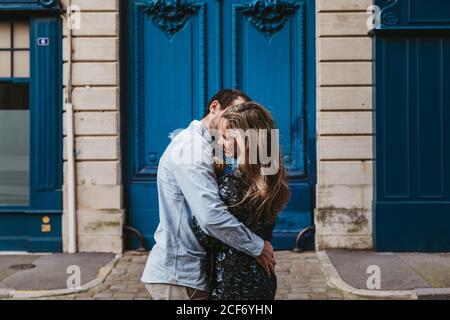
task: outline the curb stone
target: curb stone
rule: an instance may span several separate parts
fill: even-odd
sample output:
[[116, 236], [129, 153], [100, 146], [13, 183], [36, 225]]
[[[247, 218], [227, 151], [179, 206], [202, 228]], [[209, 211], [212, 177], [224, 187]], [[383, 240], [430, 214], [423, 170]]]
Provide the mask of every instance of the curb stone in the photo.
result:
[[10, 298], [13, 291], [14, 290], [8, 289], [0, 289], [0, 299]]
[[42, 298], [56, 296], [67, 295], [76, 293], [80, 293], [91, 289], [98, 286], [103, 283], [116, 265], [119, 260], [122, 256], [122, 254], [117, 254], [109, 263], [104, 266], [100, 268], [96, 278], [81, 286], [77, 288], [69, 289], [45, 290], [32, 290], [28, 291], [26, 290], [4, 289], [0, 289], [0, 299], [25, 299]]
[[419, 300], [450, 300], [450, 288], [418, 288], [416, 290], [418, 297]]

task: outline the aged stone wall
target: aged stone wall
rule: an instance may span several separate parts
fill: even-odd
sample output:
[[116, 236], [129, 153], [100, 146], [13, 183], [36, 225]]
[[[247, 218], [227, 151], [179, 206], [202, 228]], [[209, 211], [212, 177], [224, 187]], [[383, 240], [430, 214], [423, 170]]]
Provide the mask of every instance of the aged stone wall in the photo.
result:
[[372, 40], [368, 35], [367, 20], [369, 16], [366, 11], [372, 0], [316, 0], [317, 14], [317, 102], [318, 175], [317, 196], [317, 208], [315, 214], [316, 232], [316, 244], [318, 249], [331, 248], [372, 248], [372, 203], [373, 131], [372, 118], [373, 114], [372, 103]]
[[[73, 29], [73, 65], [72, 69], [73, 101], [75, 112], [75, 121], [77, 173], [77, 207], [78, 249], [82, 252], [123, 252], [123, 237], [122, 233], [124, 217], [120, 166], [119, 85], [119, 50], [118, 39], [119, 33], [118, 0], [72, 0], [72, 4], [81, 7], [81, 29]], [[64, 205], [63, 228], [64, 250], [67, 250], [67, 187], [66, 138], [64, 138]], [[69, 45], [67, 37], [67, 26], [64, 25], [63, 51], [64, 55], [64, 92], [66, 98]], [[69, 0], [65, 0], [61, 2], [66, 6]], [[64, 135], [66, 131], [64, 122]]]

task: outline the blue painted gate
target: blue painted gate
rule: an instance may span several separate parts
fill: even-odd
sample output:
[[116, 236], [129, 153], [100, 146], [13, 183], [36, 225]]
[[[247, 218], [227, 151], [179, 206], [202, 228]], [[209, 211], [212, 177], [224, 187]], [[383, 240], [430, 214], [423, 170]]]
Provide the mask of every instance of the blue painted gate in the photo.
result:
[[397, 1], [379, 0], [377, 4], [381, 7], [381, 28], [376, 33], [376, 180], [374, 233], [376, 249], [380, 251], [450, 251], [450, 245], [450, 2], [446, 0], [431, 0]]
[[[283, 150], [290, 175], [290, 184], [293, 196], [289, 205], [279, 218], [276, 228], [274, 244], [277, 248], [293, 248], [299, 231], [312, 225], [312, 213], [314, 205], [315, 167], [315, 113], [314, 0], [294, 1], [235, 0], [211, 1], [166, 1], [132, 0], [122, 4], [122, 44], [122, 66], [122, 135], [122, 149], [125, 158], [123, 172], [128, 224], [137, 229], [144, 235], [147, 247], [153, 246], [153, 234], [158, 224], [158, 209], [156, 175], [158, 162], [169, 142], [169, 134], [176, 129], [185, 127], [194, 119], [200, 119], [203, 115], [208, 98], [221, 88], [239, 88], [269, 108], [273, 113], [280, 127]], [[128, 238], [128, 247], [136, 247], [136, 240], [132, 236]]]

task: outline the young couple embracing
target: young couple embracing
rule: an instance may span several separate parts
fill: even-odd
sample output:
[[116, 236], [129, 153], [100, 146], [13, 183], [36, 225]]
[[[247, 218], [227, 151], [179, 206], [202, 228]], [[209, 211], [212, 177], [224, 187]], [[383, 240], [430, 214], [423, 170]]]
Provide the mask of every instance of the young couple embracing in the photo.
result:
[[[277, 286], [275, 271], [276, 262], [270, 242], [277, 216], [286, 205], [290, 197], [286, 173], [281, 154], [278, 149], [279, 142], [273, 143], [277, 127], [269, 110], [251, 100], [244, 92], [233, 89], [224, 89], [217, 93], [208, 104], [204, 117], [201, 121], [195, 120], [184, 130], [175, 136], [160, 160], [157, 177], [160, 222], [154, 236], [156, 243], [149, 256], [142, 278], [153, 300], [196, 300], [203, 299], [226, 300], [271, 300], [275, 298]], [[261, 150], [268, 151], [272, 160], [268, 162], [261, 155]], [[255, 140], [243, 135], [249, 131], [256, 132]], [[223, 162], [223, 158], [235, 160]]]

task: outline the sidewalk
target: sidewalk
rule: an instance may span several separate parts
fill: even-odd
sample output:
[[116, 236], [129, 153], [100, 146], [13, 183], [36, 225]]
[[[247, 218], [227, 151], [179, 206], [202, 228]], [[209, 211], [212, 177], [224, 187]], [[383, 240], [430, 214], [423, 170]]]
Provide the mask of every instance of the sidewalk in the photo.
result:
[[[84, 287], [80, 292], [60, 291], [33, 291], [16, 293], [13, 299], [36, 298], [40, 299], [77, 300], [148, 300], [149, 296], [140, 280], [149, 253], [126, 252], [120, 258], [112, 260], [114, 267], [108, 268], [104, 267], [99, 270], [108, 270], [103, 272], [106, 276], [91, 280], [91, 284], [97, 282], [97, 284], [89, 287]], [[289, 251], [276, 251], [278, 284], [277, 299], [309, 300], [352, 299], [359, 298], [331, 287], [327, 283], [327, 278], [315, 253], [309, 252], [301, 254]], [[41, 268], [40, 274], [36, 272], [34, 275], [36, 284], [39, 278], [48, 279], [48, 272]], [[35, 263], [34, 256], [20, 256], [21, 263]], [[71, 258], [79, 262], [87, 258], [84, 255], [75, 255]], [[60, 269], [60, 275], [70, 276], [64, 273], [66, 265]], [[65, 255], [57, 255], [54, 259], [62, 259]], [[59, 280], [59, 284], [65, 287], [65, 282]], [[19, 274], [27, 270], [15, 274], [18, 279], [21, 275]], [[80, 267], [83, 274], [84, 267]]]
[[0, 298], [31, 298], [45, 296], [59, 295], [83, 291], [97, 286], [104, 281], [109, 273], [113, 268], [117, 260], [113, 254], [98, 254], [94, 253], [90, 254], [85, 253], [72, 255], [66, 254], [47, 254], [43, 255], [23, 254], [0, 255]]
[[[332, 250], [316, 252], [297, 253], [290, 251], [276, 251], [278, 287], [276, 299], [301, 300], [385, 299], [450, 299], [450, 253], [442, 254], [414, 254], [376, 253], [369, 251]], [[127, 252], [120, 256], [104, 254], [48, 255], [32, 255], [0, 256], [0, 299], [19, 299], [110, 300], [148, 300], [149, 296], [140, 280], [149, 253]], [[81, 286], [76, 289], [67, 289], [67, 268], [70, 264], [79, 266], [81, 273]], [[367, 279], [372, 275], [367, 273], [369, 266], [379, 266], [381, 290], [371, 290], [367, 289]]]
[[[363, 297], [386, 299], [450, 299], [450, 253], [378, 253], [371, 251], [332, 250], [317, 252], [317, 255], [328, 277], [330, 284], [348, 293]], [[373, 290], [368, 290], [368, 282], [372, 283], [369, 278], [379, 271], [380, 287]]]

